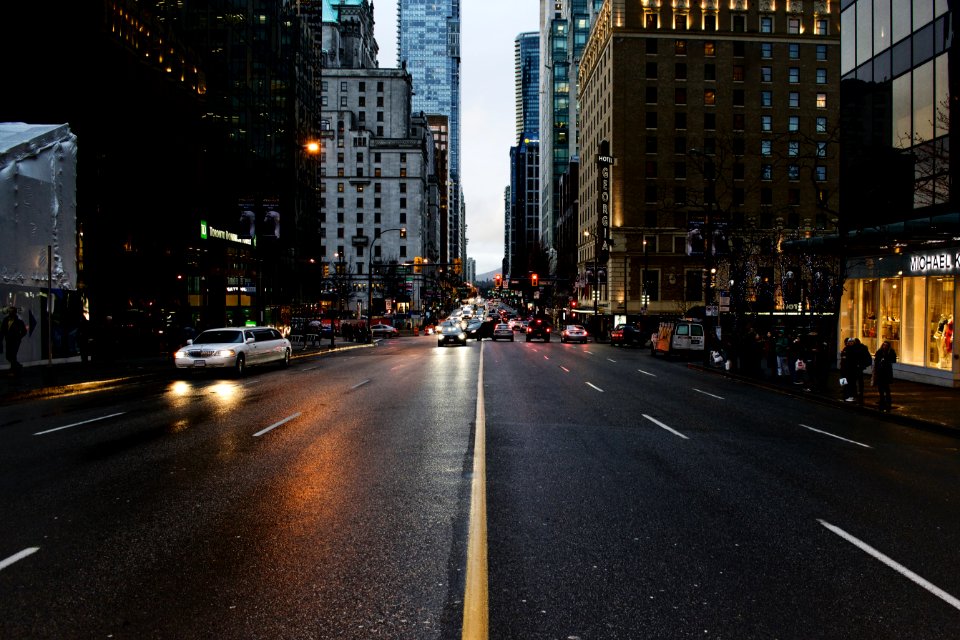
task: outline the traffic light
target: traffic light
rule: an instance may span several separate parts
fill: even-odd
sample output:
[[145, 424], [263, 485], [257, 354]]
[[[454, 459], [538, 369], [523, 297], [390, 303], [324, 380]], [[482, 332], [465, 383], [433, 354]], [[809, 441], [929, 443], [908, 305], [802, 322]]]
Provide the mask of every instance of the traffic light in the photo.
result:
[[500, 289], [502, 285], [502, 275], [500, 274], [495, 274], [495, 288]]
[[323, 266], [323, 275], [324, 279], [329, 277], [330, 267], [329, 263], [324, 263]]
[[461, 275], [462, 271], [462, 262], [461, 258], [454, 258], [454, 265], [453, 270], [455, 275]]
[[534, 287], [538, 286], [538, 274], [534, 273], [532, 274], [531, 275], [531, 283]]
[[573, 309], [577, 308], [577, 300], [573, 299], [571, 299], [570, 302], [570, 308]]
[[423, 258], [420, 256], [415, 256], [414, 261], [414, 274], [421, 274], [422, 270]]

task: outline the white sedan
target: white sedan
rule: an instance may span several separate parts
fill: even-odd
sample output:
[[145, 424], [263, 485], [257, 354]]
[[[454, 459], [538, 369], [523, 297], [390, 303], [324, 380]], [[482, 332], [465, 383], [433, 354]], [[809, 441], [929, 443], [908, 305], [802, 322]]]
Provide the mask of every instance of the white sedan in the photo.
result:
[[203, 331], [174, 353], [174, 365], [179, 369], [232, 368], [237, 375], [242, 375], [247, 367], [273, 363], [289, 364], [292, 349], [291, 343], [272, 327], [225, 327]]
[[381, 323], [379, 324], [375, 324], [371, 326], [371, 334], [373, 337], [386, 338], [399, 337], [399, 331], [391, 325]]

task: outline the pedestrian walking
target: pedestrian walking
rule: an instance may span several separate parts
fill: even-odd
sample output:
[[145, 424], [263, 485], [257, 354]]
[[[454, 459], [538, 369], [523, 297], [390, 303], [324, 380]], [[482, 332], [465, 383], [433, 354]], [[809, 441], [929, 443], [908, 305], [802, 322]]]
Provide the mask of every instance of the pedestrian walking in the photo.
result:
[[854, 342], [854, 338], [847, 337], [844, 342], [844, 346], [840, 353], [840, 362], [841, 388], [843, 399], [848, 402], [856, 402], [856, 388], [855, 377], [860, 373], [859, 364], [859, 354]]
[[16, 306], [9, 306], [6, 311], [6, 315], [0, 327], [0, 336], [2, 339], [4, 350], [6, 360], [9, 362], [11, 371], [15, 374], [22, 368], [22, 364], [18, 360], [18, 353], [22, 339], [27, 335], [27, 330], [25, 324], [18, 314]]
[[783, 328], [779, 328], [775, 343], [775, 348], [777, 372], [778, 377], [789, 376], [791, 371], [789, 363], [789, 356], [790, 342]]
[[864, 402], [864, 370], [872, 365], [873, 360], [868, 348], [857, 338], [853, 338], [853, 344], [856, 363], [852, 381], [854, 396], [857, 402], [861, 404]]
[[874, 356], [872, 383], [877, 389], [879, 396], [879, 407], [881, 411], [889, 411], [892, 407], [892, 399], [890, 387], [893, 380], [893, 371], [892, 366], [897, 360], [896, 352], [888, 341], [884, 341]]

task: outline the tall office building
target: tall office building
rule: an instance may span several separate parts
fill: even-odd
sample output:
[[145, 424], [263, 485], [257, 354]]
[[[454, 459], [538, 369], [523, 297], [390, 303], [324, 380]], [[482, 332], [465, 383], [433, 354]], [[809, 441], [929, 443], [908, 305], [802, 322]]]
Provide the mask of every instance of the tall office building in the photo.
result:
[[957, 128], [951, 125], [951, 104], [955, 101], [957, 65], [952, 45], [959, 13], [945, 0], [842, 0], [841, 4], [841, 141], [843, 153], [840, 234], [797, 243], [821, 251], [835, 248], [847, 258], [838, 339], [856, 337], [873, 351], [884, 341], [889, 341], [898, 354], [895, 377], [945, 386], [960, 386], [960, 365], [953, 343], [953, 322], [960, 305], [960, 215], [957, 211], [958, 162], [953, 162], [949, 152]]
[[539, 115], [540, 37], [538, 32], [528, 32], [519, 34], [515, 40], [515, 87], [516, 131], [518, 144], [525, 138], [539, 140], [539, 132], [540, 128]]
[[541, 228], [545, 245], [555, 249], [557, 245], [556, 231], [560, 215], [559, 180], [567, 172], [570, 161], [577, 158], [579, 152], [577, 143], [578, 111], [577, 87], [579, 63], [595, 18], [604, 0], [541, 0], [540, 43], [540, 127], [541, 175]]
[[615, 315], [672, 314], [699, 306], [709, 323], [728, 298], [717, 292], [728, 291], [730, 312], [719, 319], [724, 322], [755, 313], [787, 322], [793, 314], [819, 314], [835, 308], [835, 271], [806, 255], [802, 260], [781, 250], [783, 241], [834, 230], [839, 197], [839, 145], [835, 134], [839, 116], [840, 32], [838, 2], [828, 1], [627, 3], [605, 0], [580, 63], [579, 259], [581, 304]]
[[399, 0], [397, 25], [398, 65], [405, 68], [413, 78], [413, 111], [447, 116], [449, 120], [448, 165], [448, 252], [450, 258], [466, 259], [464, 207], [460, 174], [461, 91], [460, 82], [460, 0]]

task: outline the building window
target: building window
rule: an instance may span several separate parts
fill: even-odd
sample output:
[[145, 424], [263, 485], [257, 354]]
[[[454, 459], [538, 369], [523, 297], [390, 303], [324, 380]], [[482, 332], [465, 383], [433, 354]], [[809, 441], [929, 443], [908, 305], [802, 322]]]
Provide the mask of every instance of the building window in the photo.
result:
[[658, 139], [655, 135], [646, 136], [645, 143], [645, 149], [646, 153], [651, 154], [656, 154], [658, 150]]
[[687, 55], [687, 41], [682, 39], [677, 39], [675, 42], [675, 55]]
[[815, 166], [815, 176], [817, 181], [826, 181], [827, 177], [827, 170], [826, 166], [820, 165]]
[[379, 167], [375, 167], [374, 172], [374, 176], [377, 177], [381, 177], [381, 168]]
[[772, 132], [772, 115], [761, 115], [761, 131], [766, 132]]
[[772, 43], [768, 42], [762, 42], [761, 45], [761, 58], [766, 59], [772, 59], [772, 55], [773, 47]]
[[799, 148], [800, 144], [799, 141], [788, 141], [787, 145], [788, 151], [788, 157], [799, 157]]
[[716, 104], [716, 91], [713, 89], [704, 89], [704, 105], [712, 106]]
[[401, 197], [400, 200], [400, 205], [399, 205], [401, 209], [405, 209], [407, 206], [407, 198], [405, 197]]
[[800, 57], [800, 45], [796, 43], [790, 43], [788, 46], [788, 55], [791, 60], [798, 60]]
[[815, 20], [814, 31], [816, 35], [828, 35], [828, 19], [819, 18]]
[[651, 111], [645, 113], [646, 123], [646, 128], [651, 129], [657, 129], [657, 111]]
[[343, 107], [347, 107], [347, 95], [346, 97], [345, 95], [340, 97], [340, 106]]
[[651, 29], [659, 29], [659, 13], [650, 12], [645, 15], [645, 20], [646, 28]]
[[405, 167], [401, 167], [399, 173], [400, 177], [406, 177], [407, 173], [407, 171]]
[[713, 41], [704, 41], [704, 55], [707, 57], [714, 57], [716, 54], [716, 43]]
[[827, 117], [816, 117], [816, 133], [827, 133]]
[[716, 113], [712, 112], [704, 113], [704, 130], [716, 130]]
[[773, 18], [770, 16], [762, 16], [760, 19], [760, 33], [773, 33]]
[[788, 179], [794, 181], [799, 180], [800, 174], [800, 170], [799, 165], [794, 164], [790, 164], [787, 168]]
[[656, 55], [658, 52], [658, 43], [660, 41], [654, 38], [649, 38], [645, 40], [646, 44], [646, 53], [649, 55]]
[[686, 63], [676, 63], [675, 66], [675, 78], [679, 80], [687, 80], [687, 67]]
[[741, 113], [734, 113], [733, 116], [733, 130], [738, 131], [743, 131], [745, 128], [745, 115]]
[[787, 30], [789, 34], [800, 34], [801, 30], [801, 23], [800, 18], [794, 17], [789, 17], [787, 23]]
[[647, 104], [657, 104], [657, 94], [658, 94], [656, 86], [647, 86], [645, 90], [645, 100]]
[[376, 105], [378, 108], [382, 108], [384, 105], [384, 100], [383, 96], [377, 96]]
[[384, 112], [382, 111], [378, 111], [377, 114], [377, 121], [379, 122], [383, 122], [384, 120]]
[[716, 81], [716, 67], [713, 63], [708, 63], [704, 65], [704, 80], [709, 81]]
[[816, 61], [826, 61], [828, 58], [828, 50], [827, 45], [821, 44], [816, 45]]
[[[792, 206], [800, 206], [800, 189], [788, 189], [788, 204]], [[795, 224], [791, 226], [796, 226]]]
[[687, 196], [687, 191], [685, 187], [681, 186], [674, 186], [674, 205], [682, 205], [686, 204]]
[[734, 180], [743, 180], [745, 177], [745, 165], [741, 162], [736, 162], [733, 166], [733, 176]]
[[674, 138], [674, 153], [680, 155], [685, 155], [688, 151], [686, 140], [685, 136], [678, 136]]
[[793, 132], [799, 131], [799, 116], [789, 116], [788, 121], [788, 131]]
[[788, 96], [788, 104], [790, 108], [799, 108], [800, 105], [799, 94], [798, 92], [790, 92]]
[[358, 99], [358, 107], [365, 107], [366, 103], [365, 96], [359, 96]]
[[761, 179], [767, 181], [772, 180], [773, 176], [773, 168], [772, 164], [761, 164]]
[[383, 92], [384, 88], [384, 84], [382, 81], [378, 81], [377, 84], [377, 91], [379, 92]]
[[826, 93], [817, 93], [816, 98], [816, 107], [820, 109], [825, 109], [827, 106], [827, 97]]
[[679, 105], [683, 105], [687, 104], [687, 91], [685, 87], [679, 87], [675, 89], [675, 104]]
[[381, 207], [382, 201], [380, 197], [375, 197], [374, 202], [374, 208], [376, 209], [380, 209]]
[[772, 140], [761, 140], [761, 156], [772, 156]]
[[674, 29], [678, 31], [686, 31], [688, 22], [688, 15], [680, 13], [676, 13], [674, 16]]
[[761, 99], [761, 107], [772, 107], [772, 91], [761, 91], [760, 95]]
[[768, 66], [761, 66], [761, 81], [767, 83], [772, 82], [772, 67]]
[[407, 184], [405, 183], [400, 183], [399, 186], [399, 192], [402, 193], [407, 193]]
[[337, 186], [338, 186], [337, 191], [342, 194], [345, 190], [345, 183], [339, 182]]
[[746, 31], [746, 16], [741, 14], [737, 14], [732, 16], [732, 31], [735, 32], [742, 33]]
[[346, 81], [341, 81], [340, 86], [340, 91], [345, 92], [348, 90]]
[[679, 130], [685, 130], [687, 127], [687, 114], [684, 112], [675, 112], [675, 128]]
[[761, 205], [772, 205], [773, 201], [773, 194], [772, 189], [768, 188], [762, 188], [760, 194], [760, 199]]
[[656, 182], [648, 182], [645, 188], [645, 203], [650, 204], [657, 204], [657, 186]]
[[821, 158], [827, 158], [827, 142], [820, 141], [816, 143], [816, 157]]
[[715, 14], [711, 13], [704, 16], [703, 21], [703, 30], [709, 32], [713, 32], [717, 30], [717, 18]]
[[736, 82], [743, 82], [745, 78], [744, 66], [739, 64], [733, 66], [733, 70], [732, 79]]
[[657, 62], [647, 62], [645, 68], [645, 75], [647, 79], [657, 79]]
[[686, 168], [686, 163], [683, 161], [678, 161], [674, 163], [674, 179], [686, 179], [687, 175]]
[[741, 107], [745, 106], [745, 94], [744, 90], [740, 89], [735, 89], [733, 92], [733, 105]]
[[800, 71], [799, 67], [790, 67], [788, 73], [788, 82], [792, 84], [799, 83], [800, 79]]
[[827, 69], [819, 68], [816, 71], [816, 84], [827, 84]]
[[656, 178], [658, 175], [658, 166], [656, 160], [648, 160], [645, 164], [645, 176], [648, 178]]

